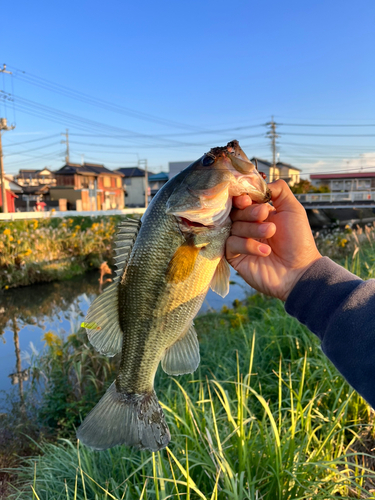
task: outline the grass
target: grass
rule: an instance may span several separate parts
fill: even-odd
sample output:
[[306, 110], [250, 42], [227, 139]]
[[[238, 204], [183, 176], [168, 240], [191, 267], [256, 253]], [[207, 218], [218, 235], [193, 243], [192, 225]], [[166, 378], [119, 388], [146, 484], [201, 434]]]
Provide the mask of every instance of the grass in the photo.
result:
[[98, 268], [102, 262], [112, 257], [112, 239], [121, 216], [101, 216], [99, 217], [73, 217], [65, 219], [57, 218], [34, 220], [23, 220], [0, 222], [0, 290], [37, 283], [71, 278], [88, 270]]
[[[40, 456], [29, 458], [16, 470], [18, 481], [10, 498], [68, 499], [123, 498], [164, 499], [168, 498], [241, 499], [324, 499], [341, 497], [372, 498], [370, 491], [375, 474], [365, 466], [371, 455], [355, 450], [355, 443], [362, 439], [372, 417], [369, 407], [342, 379], [319, 349], [316, 338], [296, 321], [285, 313], [281, 302], [256, 295], [246, 304], [198, 319], [196, 323], [200, 338], [202, 361], [199, 370], [190, 376], [171, 378], [159, 371], [157, 378], [157, 391], [171, 430], [172, 440], [168, 449], [156, 454], [119, 447], [102, 452], [94, 452], [76, 442], [72, 435], [73, 427], [65, 428], [68, 438], [54, 443], [38, 443]], [[76, 374], [74, 390], [79, 394], [81, 383], [88, 388], [98, 361], [85, 358], [86, 375], [72, 361], [71, 368], [82, 374], [81, 379]], [[81, 409], [84, 415], [98, 397], [92, 398]], [[53, 349], [61, 349], [57, 341], [49, 346]], [[107, 386], [113, 377], [112, 371], [106, 380]], [[101, 384], [104, 376], [102, 371], [97, 382]], [[367, 442], [372, 442], [372, 435], [366, 435]]]
[[[163, 499], [289, 500], [296, 499], [375, 498], [375, 482], [373, 450], [375, 441], [373, 421], [374, 413], [363, 399], [351, 389], [319, 349], [318, 339], [294, 319], [287, 315], [281, 302], [257, 294], [242, 304], [236, 301], [233, 308], [197, 318], [196, 323], [201, 349], [201, 365], [194, 375], [170, 378], [160, 370], [156, 378], [156, 390], [170, 426], [172, 441], [167, 449], [155, 454], [121, 447], [97, 453], [76, 442], [74, 429], [115, 377], [118, 361], [102, 357], [86, 344], [86, 339], [81, 331], [69, 338], [62, 339], [52, 334], [46, 337], [47, 353], [37, 361], [34, 373], [46, 382], [46, 391], [38, 413], [39, 425], [49, 429], [59, 439], [50, 442], [40, 437], [30, 441], [36, 453], [6, 473], [18, 475], [8, 496], [12, 499]], [[319, 249], [366, 279], [375, 276], [374, 228], [353, 231], [346, 227], [346, 232], [316, 236]]]

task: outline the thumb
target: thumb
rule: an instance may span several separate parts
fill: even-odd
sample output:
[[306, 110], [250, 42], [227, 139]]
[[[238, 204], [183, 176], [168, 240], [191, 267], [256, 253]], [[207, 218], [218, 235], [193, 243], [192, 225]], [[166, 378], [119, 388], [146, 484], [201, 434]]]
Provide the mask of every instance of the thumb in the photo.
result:
[[298, 201], [290, 189], [287, 183], [283, 180], [280, 179], [276, 181], [268, 184], [268, 186], [272, 193], [272, 202], [274, 206], [278, 212], [287, 211], [296, 211], [304, 208], [302, 206]]

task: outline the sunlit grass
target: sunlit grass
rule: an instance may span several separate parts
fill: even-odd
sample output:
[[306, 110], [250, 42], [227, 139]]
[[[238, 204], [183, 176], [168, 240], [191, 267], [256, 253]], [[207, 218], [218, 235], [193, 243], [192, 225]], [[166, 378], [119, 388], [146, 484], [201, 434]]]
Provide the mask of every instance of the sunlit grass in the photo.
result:
[[[157, 392], [171, 430], [172, 440], [168, 448], [156, 454], [119, 447], [95, 453], [72, 438], [53, 444], [39, 444], [41, 456], [28, 459], [18, 470], [18, 482], [13, 498], [68, 499], [114, 498], [119, 499], [263, 499], [267, 500], [282, 499], [374, 498], [370, 492], [375, 474], [366, 467], [371, 455], [356, 451], [355, 445], [372, 419], [372, 412], [367, 404], [347, 385], [320, 351], [315, 337], [285, 313], [280, 302], [256, 296], [246, 304], [198, 319], [197, 328], [201, 343], [202, 364], [195, 374], [178, 378], [167, 377], [161, 370], [157, 376]], [[71, 365], [77, 371], [76, 386], [84, 383], [81, 367]], [[85, 360], [86, 370], [90, 365], [90, 357]]]
[[55, 279], [65, 279], [91, 268], [98, 268], [103, 261], [111, 257], [112, 253], [112, 244], [117, 225], [122, 218], [119, 216], [103, 216], [99, 217], [74, 217], [62, 219], [56, 218], [36, 220], [23, 220], [0, 222], [0, 288], [7, 288]]

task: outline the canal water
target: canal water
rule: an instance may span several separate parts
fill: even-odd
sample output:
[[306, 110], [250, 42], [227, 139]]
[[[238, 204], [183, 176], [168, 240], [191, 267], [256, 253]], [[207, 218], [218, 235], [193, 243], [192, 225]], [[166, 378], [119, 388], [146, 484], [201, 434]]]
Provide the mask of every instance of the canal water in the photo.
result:
[[[42, 284], [8, 290], [0, 295], [0, 413], [2, 396], [10, 391], [12, 387], [16, 390], [22, 392], [27, 381], [30, 357], [38, 355], [44, 348], [43, 336], [49, 331], [61, 335], [66, 336], [77, 331], [86, 314], [90, 304], [99, 293], [98, 272], [93, 272], [65, 281]], [[210, 290], [201, 309], [200, 314], [213, 310], [220, 310], [224, 305], [231, 306], [235, 299], [242, 300], [254, 291], [237, 274], [232, 268], [231, 271], [231, 284], [229, 293], [224, 299]]]

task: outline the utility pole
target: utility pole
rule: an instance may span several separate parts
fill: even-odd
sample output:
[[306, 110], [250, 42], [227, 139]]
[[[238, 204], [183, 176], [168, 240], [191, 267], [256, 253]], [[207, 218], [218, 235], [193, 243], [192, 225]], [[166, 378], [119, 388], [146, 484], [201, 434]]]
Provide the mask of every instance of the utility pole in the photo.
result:
[[14, 125], [10, 126], [7, 126], [7, 122], [6, 118], [0, 118], [0, 177], [1, 183], [2, 203], [3, 213], [8, 213], [8, 209], [7, 202], [5, 184], [5, 178], [3, 162], [2, 139], [2, 131], [5, 130], [12, 130], [16, 127]]
[[272, 162], [273, 171], [272, 176], [272, 179], [270, 175], [270, 181], [272, 182], [274, 179], [275, 174], [276, 170], [276, 140], [279, 136], [276, 132], [276, 123], [274, 122], [273, 115], [271, 120], [272, 121], [265, 124], [270, 127], [270, 129], [267, 133], [267, 135], [271, 140], [271, 145], [273, 159]]
[[66, 144], [66, 152], [65, 161], [67, 165], [69, 162], [69, 131], [70, 130], [66, 129], [66, 133], [61, 133], [62, 136], [65, 136], [65, 140], [62, 140], [61, 142], [62, 144]]
[[149, 207], [148, 206], [148, 193], [149, 189], [148, 182], [148, 170], [147, 159], [143, 159], [145, 160], [138, 160], [138, 165], [140, 169], [142, 165], [143, 167], [144, 165], [145, 173], [145, 208]]
[[[5, 179], [3, 162], [2, 139], [2, 131], [9, 130], [13, 130], [15, 127], [15, 125], [7, 126], [7, 118], [0, 118], [0, 179], [1, 183], [2, 203], [3, 213], [8, 213], [7, 200], [6, 196], [5, 183]], [[3, 64], [3, 68], [0, 69], [0, 73], [12, 74], [12, 72], [6, 70], [6, 66], [7, 65]]]

